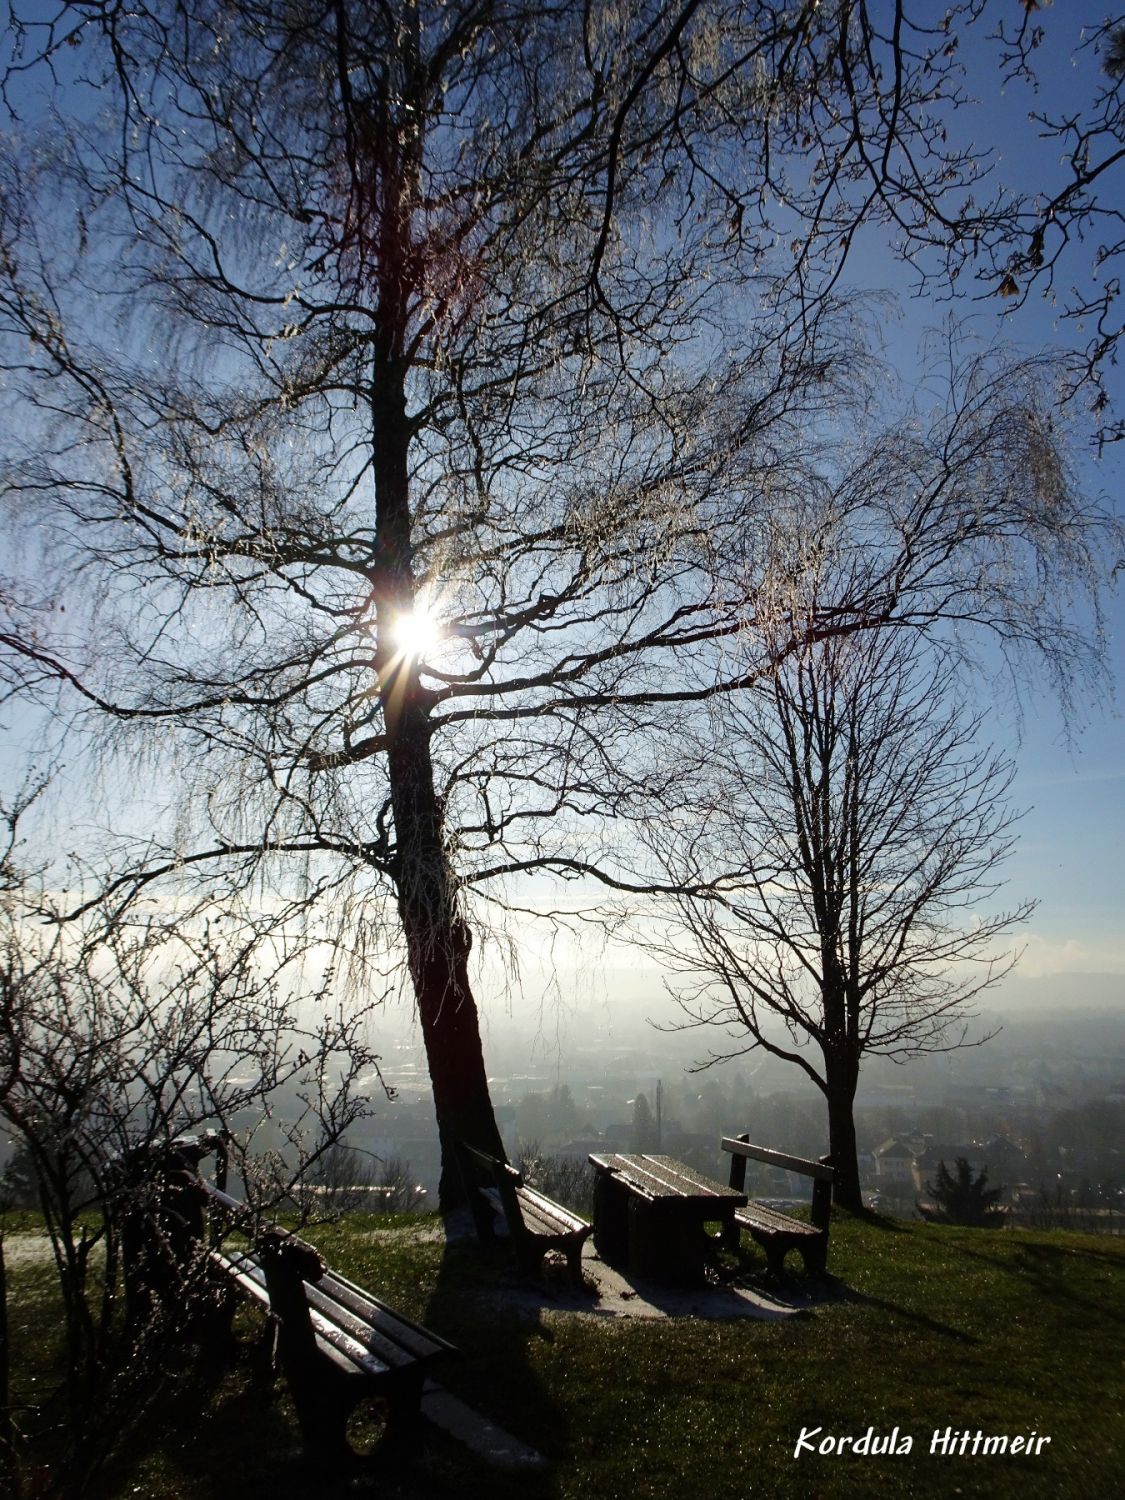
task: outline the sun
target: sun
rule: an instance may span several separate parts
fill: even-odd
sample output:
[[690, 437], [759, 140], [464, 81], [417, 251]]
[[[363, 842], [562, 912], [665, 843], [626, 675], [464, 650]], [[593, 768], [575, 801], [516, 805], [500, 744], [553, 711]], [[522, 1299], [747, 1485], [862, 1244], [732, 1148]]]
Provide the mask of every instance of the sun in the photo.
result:
[[404, 657], [422, 659], [436, 647], [442, 638], [442, 629], [433, 612], [422, 604], [418, 604], [413, 611], [399, 615], [393, 627], [394, 641]]

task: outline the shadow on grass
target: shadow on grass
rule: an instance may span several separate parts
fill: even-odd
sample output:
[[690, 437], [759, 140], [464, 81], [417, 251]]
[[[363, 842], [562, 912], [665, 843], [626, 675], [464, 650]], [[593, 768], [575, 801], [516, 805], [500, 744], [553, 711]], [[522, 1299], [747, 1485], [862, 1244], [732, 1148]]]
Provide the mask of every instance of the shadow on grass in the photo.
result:
[[900, 1319], [916, 1327], [963, 1345], [976, 1346], [981, 1342], [978, 1337], [905, 1304], [860, 1291], [830, 1274], [824, 1281], [826, 1301], [834, 1301], [872, 1308]]
[[[107, 1500], [126, 1494], [191, 1497], [195, 1500], [236, 1493], [247, 1500], [294, 1500], [320, 1491], [310, 1491], [307, 1472], [303, 1472], [294, 1416], [285, 1410], [282, 1380], [273, 1381], [262, 1336], [251, 1341], [240, 1340], [225, 1367], [220, 1370], [191, 1347], [182, 1349], [182, 1365], [174, 1381], [157, 1395], [147, 1409], [142, 1427], [124, 1444], [99, 1478], [92, 1493]], [[322, 1491], [327, 1497], [335, 1494], [331, 1484]]]
[[[553, 1278], [560, 1269], [548, 1262], [542, 1279], [519, 1278], [504, 1241], [482, 1248], [472, 1237], [447, 1239], [423, 1321], [456, 1344], [463, 1355], [441, 1371], [440, 1382], [446, 1391], [487, 1422], [542, 1459], [541, 1464], [494, 1465], [463, 1447], [463, 1477], [457, 1493], [487, 1493], [491, 1500], [553, 1500], [559, 1493], [554, 1464], [569, 1450], [570, 1432], [537, 1367], [537, 1346], [553, 1344], [555, 1335], [541, 1317], [529, 1318], [516, 1299], [506, 1295], [514, 1285], [541, 1289], [544, 1309], [553, 1305]], [[485, 1447], [492, 1441], [485, 1432]]]
[[1008, 1253], [992, 1253], [963, 1244], [958, 1248], [963, 1256], [1021, 1281], [1045, 1301], [1068, 1304], [1073, 1308], [1081, 1308], [1101, 1325], [1118, 1324], [1125, 1326], [1125, 1311], [1118, 1296], [1117, 1300], [1096, 1296], [1075, 1286], [1075, 1270], [1097, 1271], [1104, 1267], [1119, 1273], [1125, 1271], [1125, 1256], [1084, 1246], [1078, 1247], [1030, 1242], [1015, 1242]]
[[902, 1220], [886, 1216], [872, 1209], [864, 1209], [859, 1212], [833, 1208], [833, 1223], [851, 1220], [866, 1227], [884, 1232], [900, 1234], [908, 1232], [908, 1226]]

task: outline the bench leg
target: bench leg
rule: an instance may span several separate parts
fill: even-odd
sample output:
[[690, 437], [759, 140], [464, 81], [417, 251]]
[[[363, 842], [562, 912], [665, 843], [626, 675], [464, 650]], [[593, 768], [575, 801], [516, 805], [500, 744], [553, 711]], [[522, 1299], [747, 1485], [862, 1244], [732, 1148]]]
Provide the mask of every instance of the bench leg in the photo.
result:
[[232, 1286], [213, 1280], [208, 1289], [198, 1320], [198, 1338], [204, 1368], [212, 1372], [220, 1370], [231, 1362], [236, 1346], [232, 1325], [239, 1298]]
[[523, 1235], [515, 1237], [514, 1248], [518, 1267], [521, 1275], [530, 1278], [541, 1276], [547, 1247], [536, 1244], [534, 1240]]
[[481, 1246], [492, 1246], [497, 1238], [495, 1226], [495, 1216], [492, 1206], [476, 1187], [467, 1188], [468, 1203], [478, 1242]]
[[750, 1232], [754, 1240], [763, 1250], [766, 1256], [767, 1264], [767, 1275], [776, 1278], [782, 1277], [784, 1260], [788, 1246], [774, 1235], [765, 1235], [752, 1228]]
[[634, 1198], [629, 1204], [629, 1269], [636, 1274], [661, 1280], [698, 1285], [704, 1280], [705, 1253], [708, 1248], [702, 1224], [693, 1218], [685, 1218], [659, 1204], [652, 1205]]
[[296, 1411], [303, 1444], [307, 1454], [327, 1463], [344, 1463], [355, 1457], [347, 1439], [347, 1422], [355, 1404], [353, 1393], [346, 1390], [344, 1379], [333, 1378], [335, 1373], [322, 1368], [309, 1372], [309, 1379], [287, 1368], [286, 1383]]
[[424, 1373], [418, 1369], [401, 1373], [387, 1393], [387, 1420], [386, 1439], [399, 1445], [413, 1440], [421, 1421], [421, 1401], [424, 1383]]
[[806, 1246], [800, 1247], [807, 1275], [822, 1278], [826, 1275], [827, 1239], [821, 1239]]
[[351, 1377], [322, 1367], [318, 1381], [301, 1382], [300, 1392], [289, 1382], [306, 1453], [317, 1461], [340, 1466], [361, 1462], [368, 1456], [352, 1447], [348, 1435], [348, 1422], [363, 1401], [384, 1399], [386, 1414], [384, 1435], [372, 1451], [413, 1451], [417, 1445], [421, 1417], [421, 1402], [425, 1376], [421, 1369], [400, 1371], [392, 1381], [374, 1385], [362, 1376]]
[[571, 1281], [576, 1289], [582, 1289], [584, 1285], [581, 1262], [582, 1258], [582, 1247], [583, 1243], [580, 1239], [576, 1244], [569, 1246], [566, 1251], [568, 1273]]
[[593, 1220], [594, 1224], [593, 1236], [596, 1249], [602, 1260], [610, 1264], [626, 1264], [629, 1254], [629, 1194], [610, 1174], [599, 1173], [595, 1183]]

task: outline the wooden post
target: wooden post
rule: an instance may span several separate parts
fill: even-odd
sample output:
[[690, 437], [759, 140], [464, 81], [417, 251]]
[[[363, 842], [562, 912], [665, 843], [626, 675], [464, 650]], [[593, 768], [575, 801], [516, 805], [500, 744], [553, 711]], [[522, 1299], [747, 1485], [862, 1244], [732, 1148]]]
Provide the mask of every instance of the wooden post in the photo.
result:
[[350, 1406], [333, 1369], [319, 1352], [304, 1290], [304, 1279], [318, 1280], [327, 1268], [317, 1250], [282, 1230], [270, 1229], [260, 1234], [257, 1247], [268, 1288], [271, 1310], [278, 1319], [278, 1350], [307, 1450], [329, 1457], [344, 1459], [351, 1453], [346, 1438], [346, 1424]]
[[595, 1246], [601, 1258], [609, 1264], [623, 1264], [627, 1262], [630, 1248], [629, 1207], [629, 1194], [616, 1180], [612, 1173], [599, 1171], [595, 1184], [593, 1213]]
[[[818, 1178], [814, 1180], [810, 1221], [819, 1230], [825, 1231], [829, 1228], [833, 1182], [830, 1180]], [[832, 1166], [832, 1160], [830, 1155], [819, 1158], [821, 1165]]]
[[[745, 1192], [745, 1184], [747, 1164], [747, 1157], [741, 1153], [731, 1152], [729, 1186], [739, 1192]], [[744, 1133], [734, 1139], [749, 1145], [749, 1133]]]
[[[747, 1157], [736, 1152], [730, 1152], [729, 1186], [740, 1193], [745, 1192]], [[732, 1214], [730, 1218], [723, 1226], [721, 1237], [722, 1244], [728, 1251], [737, 1251], [740, 1243], [740, 1229]], [[745, 1133], [735, 1138], [749, 1145], [749, 1134]]]

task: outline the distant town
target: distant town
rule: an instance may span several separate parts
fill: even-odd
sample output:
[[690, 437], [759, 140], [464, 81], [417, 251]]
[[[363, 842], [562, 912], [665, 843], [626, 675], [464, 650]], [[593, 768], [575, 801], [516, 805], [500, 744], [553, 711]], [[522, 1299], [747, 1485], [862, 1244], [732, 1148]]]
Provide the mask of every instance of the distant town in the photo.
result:
[[[902, 1064], [875, 1057], [862, 1074], [855, 1118], [864, 1193], [869, 1205], [900, 1216], [913, 1214], [943, 1160], [950, 1166], [961, 1156], [1002, 1191], [1009, 1221], [1125, 1231], [1125, 1027], [1119, 1007], [1084, 1004], [1078, 992], [1070, 1006], [1057, 1010], [1041, 1006], [984, 1017], [980, 1031], [1002, 1027], [987, 1043]], [[630, 1007], [624, 1020], [600, 1005], [568, 1014], [563, 1040], [549, 1044], [513, 1019], [495, 1027], [487, 1041], [491, 1093], [511, 1160], [582, 1164], [592, 1151], [664, 1151], [712, 1175], [726, 1175], [718, 1143], [722, 1136], [748, 1131], [755, 1141], [814, 1157], [828, 1150], [823, 1099], [794, 1067], [760, 1052], [700, 1071], [691, 1071], [708, 1044], [700, 1032], [658, 1032]], [[386, 1169], [435, 1202], [440, 1162], [428, 1077], [420, 1043], [407, 1035], [385, 1049], [381, 1066], [396, 1098], [373, 1097], [374, 1115], [347, 1138], [358, 1159]], [[806, 1188], [778, 1169], [761, 1168], [754, 1192], [783, 1202], [802, 1199]], [[269, 1146], [268, 1131], [258, 1129], [256, 1147]]]

